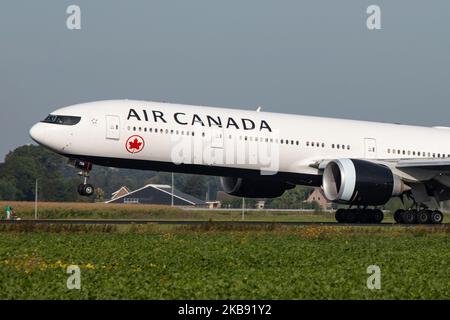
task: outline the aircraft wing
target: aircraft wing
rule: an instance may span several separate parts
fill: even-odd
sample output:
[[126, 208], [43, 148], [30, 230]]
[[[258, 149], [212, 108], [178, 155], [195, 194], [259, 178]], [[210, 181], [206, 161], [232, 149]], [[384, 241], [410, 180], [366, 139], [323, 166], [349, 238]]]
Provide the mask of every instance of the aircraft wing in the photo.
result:
[[396, 168], [403, 171], [404, 170], [413, 171], [414, 169], [419, 170], [423, 170], [430, 171], [443, 174], [450, 173], [450, 159], [416, 159], [412, 160], [399, 160], [396, 165]]
[[[388, 165], [389, 167], [399, 169], [397, 170], [408, 172], [410, 173], [419, 172], [423, 173], [426, 172], [430, 175], [443, 174], [450, 174], [450, 159], [421, 159], [387, 160], [388, 161], [383, 160], [363, 159], [366, 161]], [[330, 159], [312, 162], [309, 166], [320, 170], [324, 170]]]

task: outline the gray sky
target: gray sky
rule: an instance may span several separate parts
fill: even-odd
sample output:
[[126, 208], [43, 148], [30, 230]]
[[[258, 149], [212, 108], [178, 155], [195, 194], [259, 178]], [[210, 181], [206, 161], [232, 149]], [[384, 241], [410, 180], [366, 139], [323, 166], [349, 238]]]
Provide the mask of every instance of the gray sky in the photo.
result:
[[[320, 1], [208, 0], [114, 1], [110, 0], [46, 1], [2, 0], [0, 11], [0, 160], [10, 149], [31, 142], [27, 132], [31, 126], [56, 108], [77, 103], [103, 99], [127, 98], [252, 109], [260, 105], [268, 111], [417, 124], [450, 126], [450, 1], [425, 1], [399, 0], [393, 1], [367, 0]], [[69, 31], [66, 27], [66, 7], [71, 4], [80, 5], [82, 13], [82, 31]], [[378, 4], [382, 11], [382, 30], [370, 31], [366, 28], [366, 8], [371, 4]]]

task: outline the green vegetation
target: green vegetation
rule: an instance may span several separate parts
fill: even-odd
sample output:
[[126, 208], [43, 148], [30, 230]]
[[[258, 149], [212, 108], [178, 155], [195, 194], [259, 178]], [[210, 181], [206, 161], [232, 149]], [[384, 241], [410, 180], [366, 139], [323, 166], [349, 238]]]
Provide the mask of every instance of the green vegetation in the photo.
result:
[[[0, 299], [351, 299], [450, 299], [450, 285], [448, 267], [450, 260], [448, 228], [406, 228], [306, 227], [246, 226], [219, 226], [212, 224], [206, 226], [161, 228], [157, 226], [108, 227], [76, 226], [28, 226], [0, 225]], [[67, 265], [78, 265], [81, 269], [81, 290], [66, 289]], [[378, 265], [381, 269], [381, 290], [370, 290], [365, 286], [368, 276], [366, 272], [368, 265]]]
[[[39, 203], [38, 210], [38, 217], [41, 219], [133, 219], [194, 220], [213, 220], [217, 221], [222, 220], [228, 221], [242, 219], [242, 210], [185, 210], [176, 207], [140, 205], [110, 204], [98, 203]], [[252, 220], [277, 221], [334, 221], [334, 214], [330, 213], [319, 213], [295, 211], [283, 211], [254, 210], [245, 212], [245, 220]], [[30, 202], [0, 202], [0, 208], [4, 208], [7, 205], [11, 205], [14, 209], [19, 217], [23, 219], [34, 218], [34, 203]]]
[[[110, 204], [98, 203], [39, 203], [38, 208], [38, 219], [134, 219], [157, 220], [177, 220], [230, 221], [239, 221], [243, 218], [241, 209], [231, 210], [204, 210], [194, 209], [186, 210], [176, 207], [140, 205]], [[245, 210], [245, 220], [256, 221], [298, 221], [321, 222], [335, 222], [334, 212], [306, 211], [285, 211], [281, 210]], [[25, 219], [29, 219], [34, 218], [34, 203], [30, 202], [0, 202], [0, 209], [9, 205], [13, 207], [18, 217]], [[394, 221], [391, 213], [386, 213], [383, 222], [392, 222]], [[444, 213], [444, 222], [450, 221], [450, 214]], [[3, 210], [0, 216], [0, 220], [5, 218], [5, 214]]]

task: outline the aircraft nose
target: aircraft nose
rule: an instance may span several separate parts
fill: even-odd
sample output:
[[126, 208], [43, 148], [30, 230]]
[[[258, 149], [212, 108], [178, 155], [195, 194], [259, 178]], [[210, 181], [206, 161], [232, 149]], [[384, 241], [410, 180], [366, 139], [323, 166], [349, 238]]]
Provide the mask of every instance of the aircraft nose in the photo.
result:
[[29, 133], [31, 137], [35, 142], [40, 143], [41, 143], [44, 137], [45, 133], [45, 131], [41, 123], [37, 123], [30, 129]]

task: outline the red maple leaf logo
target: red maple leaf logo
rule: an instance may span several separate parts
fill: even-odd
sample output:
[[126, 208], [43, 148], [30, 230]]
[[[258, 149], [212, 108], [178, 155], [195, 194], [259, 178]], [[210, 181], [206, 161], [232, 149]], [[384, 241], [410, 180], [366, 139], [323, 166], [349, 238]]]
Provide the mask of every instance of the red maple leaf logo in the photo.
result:
[[129, 149], [132, 150], [140, 150], [142, 143], [143, 142], [138, 142], [140, 141], [136, 138], [135, 137], [134, 141], [129, 141]]
[[125, 147], [128, 152], [132, 154], [138, 153], [142, 151], [143, 150], [145, 146], [145, 142], [143, 138], [137, 135], [132, 135], [134, 136], [129, 137], [126, 142]]

